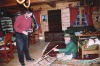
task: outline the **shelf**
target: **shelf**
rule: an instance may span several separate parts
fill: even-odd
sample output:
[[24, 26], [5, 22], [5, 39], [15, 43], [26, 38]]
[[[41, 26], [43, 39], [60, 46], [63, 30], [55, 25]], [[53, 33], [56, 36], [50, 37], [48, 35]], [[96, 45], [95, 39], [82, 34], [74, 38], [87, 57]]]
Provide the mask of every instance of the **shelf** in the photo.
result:
[[0, 20], [1, 25], [0, 23], [1, 26], [1, 30], [5, 32], [5, 31], [9, 32], [13, 32], [13, 28], [12, 19], [9, 17], [2, 17]]

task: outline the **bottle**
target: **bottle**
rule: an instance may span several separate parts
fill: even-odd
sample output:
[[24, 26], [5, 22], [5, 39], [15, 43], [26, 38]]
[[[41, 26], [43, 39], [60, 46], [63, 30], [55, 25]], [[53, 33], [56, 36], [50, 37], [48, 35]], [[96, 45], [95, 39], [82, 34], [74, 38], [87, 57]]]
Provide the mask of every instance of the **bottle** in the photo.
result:
[[84, 28], [83, 33], [84, 34], [86, 34], [86, 30]]

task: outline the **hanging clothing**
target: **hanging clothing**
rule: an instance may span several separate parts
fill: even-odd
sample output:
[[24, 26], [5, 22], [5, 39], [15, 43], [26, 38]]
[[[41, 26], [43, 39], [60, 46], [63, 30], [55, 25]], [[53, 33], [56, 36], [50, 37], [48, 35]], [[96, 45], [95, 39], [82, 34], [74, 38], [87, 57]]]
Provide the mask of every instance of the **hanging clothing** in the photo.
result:
[[38, 30], [39, 27], [36, 20], [35, 16], [33, 14], [32, 20], [33, 18], [33, 22], [32, 25], [34, 30]]

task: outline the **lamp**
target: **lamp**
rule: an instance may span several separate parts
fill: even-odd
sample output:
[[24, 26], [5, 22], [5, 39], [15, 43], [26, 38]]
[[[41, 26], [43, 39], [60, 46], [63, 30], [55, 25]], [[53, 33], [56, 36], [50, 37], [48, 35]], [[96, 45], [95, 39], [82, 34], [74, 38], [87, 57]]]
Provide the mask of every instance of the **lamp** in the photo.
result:
[[21, 4], [25, 2], [25, 0], [19, 1], [21, 0], [15, 0], [20, 4]]
[[23, 2], [24, 7], [29, 8], [30, 4], [30, 0], [28, 0], [28, 5], [27, 5], [24, 3]]
[[26, 8], [29, 8], [30, 4], [30, 0], [28, 0], [28, 5], [25, 4], [25, 0], [19, 1], [21, 0], [15, 0], [20, 4], [24, 4], [22, 5]]

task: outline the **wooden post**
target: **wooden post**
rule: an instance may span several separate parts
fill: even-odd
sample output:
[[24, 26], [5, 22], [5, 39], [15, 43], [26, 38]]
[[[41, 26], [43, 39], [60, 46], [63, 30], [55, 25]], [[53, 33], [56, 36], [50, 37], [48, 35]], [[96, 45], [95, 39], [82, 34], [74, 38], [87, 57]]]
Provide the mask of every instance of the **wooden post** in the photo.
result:
[[80, 26], [82, 26], [82, 13], [83, 7], [79, 7], [79, 11], [80, 17]]

